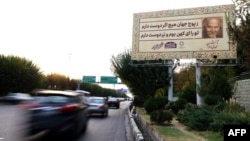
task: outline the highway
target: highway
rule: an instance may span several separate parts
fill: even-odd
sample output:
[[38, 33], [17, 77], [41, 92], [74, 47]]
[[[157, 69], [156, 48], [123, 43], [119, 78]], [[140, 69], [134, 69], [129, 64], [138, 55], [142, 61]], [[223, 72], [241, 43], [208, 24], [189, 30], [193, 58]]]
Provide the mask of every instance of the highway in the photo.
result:
[[[86, 132], [81, 135], [77, 141], [103, 141], [101, 140], [110, 141], [132, 141], [133, 136], [132, 136], [129, 123], [128, 114], [128, 108], [131, 101], [125, 101], [121, 102], [120, 109], [112, 108], [109, 109], [109, 113], [108, 117], [95, 116], [91, 116], [88, 125]], [[0, 141], [42, 141], [42, 138], [40, 136], [36, 138], [31, 138], [26, 136], [26, 131], [27, 123], [24, 121], [27, 119], [27, 115], [20, 107], [19, 109], [19, 105], [7, 104], [0, 104]]]

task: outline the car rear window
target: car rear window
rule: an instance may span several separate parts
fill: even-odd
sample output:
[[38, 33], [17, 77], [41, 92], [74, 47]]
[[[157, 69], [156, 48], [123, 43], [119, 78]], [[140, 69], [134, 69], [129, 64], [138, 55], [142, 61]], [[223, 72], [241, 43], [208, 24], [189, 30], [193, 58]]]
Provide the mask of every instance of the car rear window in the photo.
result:
[[89, 99], [89, 102], [92, 103], [103, 103], [103, 99]]
[[18, 94], [16, 93], [11, 93], [7, 95], [11, 96], [18, 96]]
[[40, 95], [42, 96], [34, 96], [34, 101], [38, 102], [39, 103], [65, 103], [69, 102], [69, 97], [61, 96], [44, 96]]
[[108, 101], [118, 101], [118, 99], [116, 98], [109, 98]]

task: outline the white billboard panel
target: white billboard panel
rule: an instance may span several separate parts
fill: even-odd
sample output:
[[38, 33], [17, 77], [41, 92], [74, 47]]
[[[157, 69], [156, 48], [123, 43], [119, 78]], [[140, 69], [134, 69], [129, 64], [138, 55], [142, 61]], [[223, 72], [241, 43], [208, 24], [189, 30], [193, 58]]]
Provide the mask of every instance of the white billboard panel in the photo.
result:
[[236, 58], [236, 47], [229, 44], [229, 40], [227, 28], [227, 19], [233, 16], [234, 5], [223, 5], [219, 6], [183, 9], [160, 11], [140, 13], [134, 13], [133, 37], [132, 52], [132, 60], [147, 60], [164, 59], [164, 60], [177, 58], [180, 59], [187, 59], [191, 58], [202, 59], [208, 59], [216, 55], [218, 59], [223, 59]]

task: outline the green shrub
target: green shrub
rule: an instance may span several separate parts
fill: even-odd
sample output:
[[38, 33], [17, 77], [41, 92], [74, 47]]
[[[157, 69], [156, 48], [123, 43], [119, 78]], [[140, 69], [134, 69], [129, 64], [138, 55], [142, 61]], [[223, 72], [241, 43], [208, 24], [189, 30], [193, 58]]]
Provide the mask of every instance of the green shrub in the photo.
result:
[[249, 117], [249, 115], [243, 112], [239, 112], [241, 113], [218, 113], [215, 117], [214, 115], [214, 119], [213, 122], [211, 122], [208, 128], [208, 130], [213, 131], [217, 131], [222, 133], [223, 131], [223, 127], [224, 125], [235, 124], [239, 125], [240, 124], [245, 125], [250, 123], [249, 120], [250, 122]]
[[204, 98], [204, 102], [208, 105], [215, 105], [221, 102], [220, 99], [221, 101], [221, 97], [220, 97], [216, 95], [206, 95]]
[[245, 112], [245, 107], [242, 106], [237, 103], [229, 102], [226, 104], [225, 103], [224, 110], [223, 112], [230, 113], [234, 113]]
[[170, 109], [169, 110], [173, 111], [174, 114], [177, 114], [180, 110], [184, 109], [186, 104], [187, 104], [187, 101], [184, 99], [178, 99], [177, 101], [173, 101], [169, 102], [167, 106], [166, 105], [166, 109]]
[[168, 98], [165, 96], [159, 96], [155, 97], [152, 97], [146, 100], [144, 104], [144, 107], [147, 113], [149, 114], [154, 111], [157, 110], [164, 109], [166, 104], [168, 104]]
[[205, 106], [201, 107], [196, 105], [190, 105], [188, 104], [185, 109], [178, 113], [177, 115], [177, 119], [184, 123], [184, 124], [188, 126], [192, 129], [196, 130], [203, 131], [207, 130], [210, 124], [213, 120], [214, 116], [219, 112], [213, 107], [209, 106]]
[[211, 122], [208, 128], [208, 130], [216, 132], [220, 132], [223, 133], [224, 122], [220, 119], [216, 119], [212, 122]]
[[156, 123], [159, 124], [164, 124], [166, 122], [170, 123], [173, 118], [173, 114], [169, 111], [163, 110], [156, 110], [150, 113], [150, 119], [151, 121]]
[[180, 99], [184, 99], [190, 103], [196, 104], [196, 85], [188, 85], [190, 86], [186, 86], [183, 90], [183, 91], [179, 96]]
[[192, 129], [200, 131], [205, 131], [205, 130], [218, 132], [223, 133], [223, 127], [224, 125], [235, 124], [244, 124], [242, 125], [250, 124], [250, 113], [245, 111], [240, 107], [239, 106], [225, 103], [219, 103], [219, 104], [212, 106], [200, 106], [188, 104], [185, 107], [185, 109], [181, 110], [176, 116], [178, 120], [186, 125]]
[[133, 102], [134, 106], [139, 107], [143, 107], [144, 99], [138, 96], [135, 96]]

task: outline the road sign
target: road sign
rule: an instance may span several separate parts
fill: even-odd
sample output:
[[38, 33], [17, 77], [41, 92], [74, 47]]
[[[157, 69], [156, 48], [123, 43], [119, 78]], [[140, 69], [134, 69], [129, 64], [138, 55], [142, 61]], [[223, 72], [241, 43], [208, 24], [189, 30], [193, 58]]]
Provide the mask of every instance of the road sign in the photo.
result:
[[113, 84], [117, 84], [117, 77], [111, 76], [101, 76], [100, 84], [101, 83]]
[[82, 82], [89, 83], [96, 83], [96, 76], [83, 76], [83, 78]]

